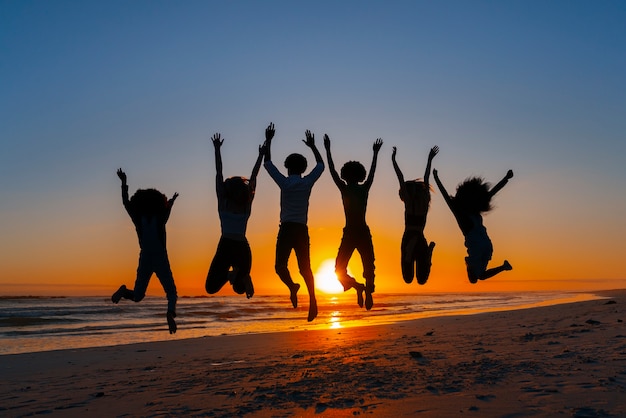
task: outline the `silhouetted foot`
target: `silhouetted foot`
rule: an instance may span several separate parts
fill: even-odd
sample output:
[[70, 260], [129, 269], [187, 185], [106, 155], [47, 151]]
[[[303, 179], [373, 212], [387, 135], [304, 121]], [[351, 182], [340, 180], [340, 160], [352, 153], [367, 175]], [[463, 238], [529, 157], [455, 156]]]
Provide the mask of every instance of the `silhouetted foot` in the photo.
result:
[[168, 325], [169, 329], [169, 333], [172, 334], [176, 333], [177, 329], [177, 325], [174, 319], [176, 316], [175, 312], [171, 311], [168, 311], [166, 315]]
[[297, 293], [300, 288], [300, 284], [296, 283], [293, 283], [290, 288], [290, 299], [294, 308], [297, 308], [298, 303], [297, 294]]
[[112, 295], [111, 299], [114, 304], [116, 304], [120, 301], [124, 294], [125, 292], [126, 294], [127, 289], [125, 285], [121, 285], [119, 289]]
[[374, 291], [374, 286], [373, 284], [371, 285], [366, 285], [365, 288], [365, 306], [367, 310], [370, 310], [373, 306], [373, 299], [372, 294]]
[[254, 288], [251, 277], [248, 275], [245, 281], [245, 290], [246, 296], [249, 300], [254, 294]]
[[358, 306], [362, 308], [364, 304], [363, 291], [364, 293], [365, 287], [365, 286], [359, 283], [356, 284], [355, 289], [357, 293], [357, 300]]
[[509, 260], [504, 260], [503, 266], [504, 270], [508, 270], [506, 271], [512, 270], [512, 266], [511, 265], [508, 261]]
[[309, 311], [307, 321], [310, 322], [314, 320], [318, 314], [317, 304], [315, 299], [310, 300]]

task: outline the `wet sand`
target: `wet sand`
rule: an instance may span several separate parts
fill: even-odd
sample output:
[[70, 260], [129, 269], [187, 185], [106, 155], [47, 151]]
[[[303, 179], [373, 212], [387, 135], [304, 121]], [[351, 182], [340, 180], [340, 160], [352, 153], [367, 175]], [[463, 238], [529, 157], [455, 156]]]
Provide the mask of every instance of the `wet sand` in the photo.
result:
[[387, 325], [267, 334], [215, 337], [107, 347], [0, 356], [0, 416], [170, 416], [177, 415], [215, 417], [253, 416], [268, 417], [316, 416], [349, 417], [364, 415], [406, 417], [546, 417], [550, 416], [593, 417], [626, 416], [626, 290], [599, 293], [606, 299], [511, 311], [423, 319]]

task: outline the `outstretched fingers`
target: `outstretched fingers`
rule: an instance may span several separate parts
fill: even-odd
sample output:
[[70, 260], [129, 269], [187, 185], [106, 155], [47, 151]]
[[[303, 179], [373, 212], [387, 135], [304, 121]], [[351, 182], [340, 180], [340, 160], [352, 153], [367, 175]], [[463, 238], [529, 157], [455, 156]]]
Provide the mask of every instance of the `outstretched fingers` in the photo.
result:
[[377, 138], [375, 142], [374, 143], [373, 148], [374, 152], [378, 152], [382, 146], [383, 142], [384, 141], [380, 138]]
[[270, 123], [268, 126], [265, 131], [265, 135], [266, 141], [271, 141], [273, 138], [275, 134], [275, 127], [272, 121]]
[[221, 134], [219, 133], [215, 133], [211, 138], [213, 144], [215, 148], [220, 148], [223, 143], [224, 140], [221, 138]]
[[306, 139], [302, 141], [309, 147], [312, 147], [314, 144], [314, 135], [311, 131], [307, 129], [305, 132], [305, 135]]
[[127, 179], [127, 177], [124, 171], [120, 168], [117, 171], [117, 175], [123, 183], [126, 183]]

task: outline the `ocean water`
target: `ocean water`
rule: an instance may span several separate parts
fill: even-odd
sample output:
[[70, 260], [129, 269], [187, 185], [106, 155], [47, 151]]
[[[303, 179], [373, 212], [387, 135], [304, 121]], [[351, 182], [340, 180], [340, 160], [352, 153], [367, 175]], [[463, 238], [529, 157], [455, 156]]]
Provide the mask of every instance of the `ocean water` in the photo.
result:
[[598, 298], [592, 294], [547, 292], [517, 293], [454, 294], [375, 294], [373, 310], [368, 311], [358, 307], [353, 292], [335, 296], [318, 295], [319, 316], [312, 322], [307, 323], [308, 297], [301, 297], [298, 309], [292, 307], [287, 295], [273, 296], [255, 296], [250, 299], [236, 296], [180, 297], [177, 308], [178, 333], [169, 335], [165, 318], [166, 302], [162, 297], [147, 297], [139, 303], [122, 300], [118, 305], [112, 304], [109, 297], [0, 297], [0, 355], [158, 341], [210, 336], [293, 331], [383, 324], [433, 316], [464, 314], [538, 306]]

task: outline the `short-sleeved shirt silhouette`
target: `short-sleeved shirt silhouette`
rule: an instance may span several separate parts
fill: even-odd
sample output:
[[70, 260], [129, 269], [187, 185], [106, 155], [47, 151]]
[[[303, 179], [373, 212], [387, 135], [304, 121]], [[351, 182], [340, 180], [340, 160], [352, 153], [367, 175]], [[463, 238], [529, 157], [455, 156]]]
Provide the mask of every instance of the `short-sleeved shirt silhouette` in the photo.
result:
[[284, 176], [275, 166], [271, 161], [265, 161], [264, 166], [270, 176], [276, 183], [279, 187], [281, 191], [280, 202], [281, 207], [280, 218], [280, 223], [289, 222], [307, 224], [309, 200], [312, 188], [314, 184], [320, 177], [324, 170], [324, 162], [318, 162], [311, 172], [307, 176], [295, 175]]

